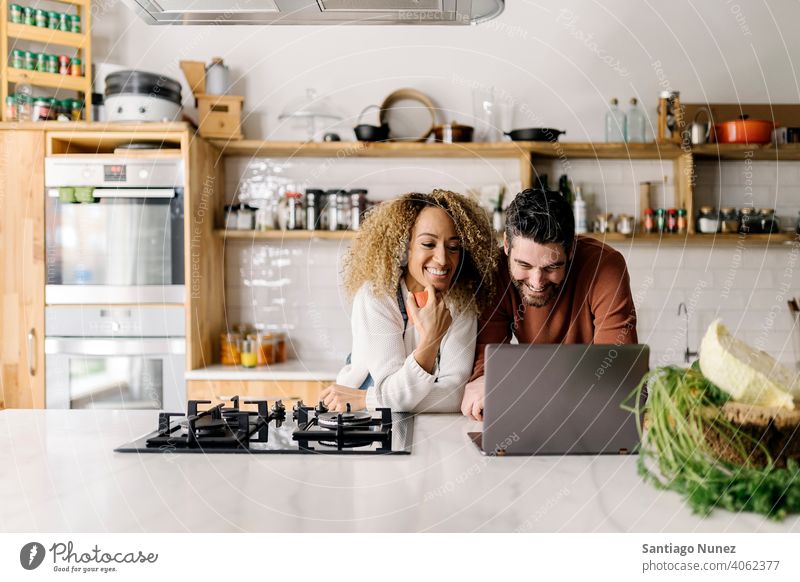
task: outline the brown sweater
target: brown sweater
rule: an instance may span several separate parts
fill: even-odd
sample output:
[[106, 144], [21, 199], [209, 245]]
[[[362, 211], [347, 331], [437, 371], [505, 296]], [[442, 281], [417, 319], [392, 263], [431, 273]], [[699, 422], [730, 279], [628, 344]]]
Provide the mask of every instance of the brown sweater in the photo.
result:
[[619, 252], [597, 240], [578, 236], [574, 256], [567, 264], [567, 274], [559, 294], [554, 301], [541, 308], [525, 306], [511, 280], [508, 267], [508, 258], [502, 250], [498, 262], [497, 294], [492, 306], [485, 310], [479, 320], [475, 361], [471, 381], [484, 374], [484, 353], [486, 345], [492, 343], [509, 343], [513, 333], [520, 343], [615, 344], [629, 344], [638, 343], [634, 302], [631, 294], [629, 276], [624, 258]]

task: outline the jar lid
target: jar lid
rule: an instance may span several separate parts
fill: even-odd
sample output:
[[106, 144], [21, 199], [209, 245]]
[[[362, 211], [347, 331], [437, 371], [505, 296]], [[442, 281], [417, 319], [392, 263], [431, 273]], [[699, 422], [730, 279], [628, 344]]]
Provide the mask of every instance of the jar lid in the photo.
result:
[[741, 209], [741, 214], [746, 215], [752, 214], [754, 210], [754, 209], [750, 207], [746, 207]]
[[653, 213], [653, 209], [648, 207], [649, 208], [645, 208], [644, 213], [646, 215], [652, 215]]
[[705, 214], [712, 213], [714, 209], [714, 207], [710, 206], [701, 206], [700, 208], [700, 212]]
[[686, 209], [682, 208], [681, 208], [677, 210], [678, 216], [685, 216], [687, 213]]
[[298, 199], [302, 198], [302, 194], [299, 192], [286, 192], [286, 196], [287, 198]]
[[728, 214], [734, 213], [736, 210], [735, 208], [731, 207], [725, 207], [721, 209], [721, 212]]
[[760, 213], [765, 215], [768, 214], [774, 214], [775, 210], [771, 208], [761, 208], [760, 211]]

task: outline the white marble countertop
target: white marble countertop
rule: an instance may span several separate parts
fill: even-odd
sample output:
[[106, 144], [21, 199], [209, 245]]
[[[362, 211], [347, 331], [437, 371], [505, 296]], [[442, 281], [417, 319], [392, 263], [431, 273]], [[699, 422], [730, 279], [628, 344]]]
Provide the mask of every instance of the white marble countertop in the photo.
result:
[[246, 368], [239, 366], [214, 365], [198, 369], [185, 372], [185, 380], [276, 381], [329, 381], [335, 379], [343, 365], [343, 361], [317, 360], [302, 359], [304, 360], [290, 360], [284, 363], [252, 368]]
[[95, 532], [263, 532], [395, 531], [656, 532], [799, 532], [799, 516], [776, 523], [754, 515], [716, 511], [707, 519], [692, 515], [678, 495], [658, 491], [637, 476], [634, 457], [521, 457], [489, 458], [481, 456], [465, 433], [481, 426], [458, 415], [422, 415], [416, 419], [413, 450], [410, 456], [369, 457], [282, 455], [114, 454], [113, 448], [155, 428], [156, 412], [0, 410], [0, 531]]

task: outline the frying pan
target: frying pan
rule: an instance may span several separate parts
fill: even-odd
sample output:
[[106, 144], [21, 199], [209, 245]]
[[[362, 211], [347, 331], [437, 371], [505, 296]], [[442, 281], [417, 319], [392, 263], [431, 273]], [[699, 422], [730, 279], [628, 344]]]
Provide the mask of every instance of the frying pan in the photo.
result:
[[504, 133], [514, 141], [545, 141], [556, 142], [561, 134], [566, 134], [566, 131], [562, 131], [551, 128], [523, 128]]

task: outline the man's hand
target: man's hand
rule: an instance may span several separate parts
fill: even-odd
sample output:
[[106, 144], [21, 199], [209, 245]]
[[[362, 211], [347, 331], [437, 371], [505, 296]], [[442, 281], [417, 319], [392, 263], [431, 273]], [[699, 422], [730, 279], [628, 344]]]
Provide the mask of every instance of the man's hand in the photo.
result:
[[482, 376], [469, 383], [465, 386], [465, 391], [461, 406], [461, 410], [464, 415], [474, 420], [483, 421], [483, 415], [485, 388], [485, 376]]
[[336, 384], [331, 384], [322, 390], [320, 394], [320, 400], [327, 406], [330, 411], [337, 412], [342, 412], [346, 411], [346, 404], [350, 404], [352, 410], [360, 410], [366, 408], [366, 390], [356, 389]]

